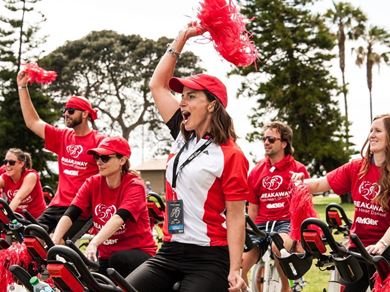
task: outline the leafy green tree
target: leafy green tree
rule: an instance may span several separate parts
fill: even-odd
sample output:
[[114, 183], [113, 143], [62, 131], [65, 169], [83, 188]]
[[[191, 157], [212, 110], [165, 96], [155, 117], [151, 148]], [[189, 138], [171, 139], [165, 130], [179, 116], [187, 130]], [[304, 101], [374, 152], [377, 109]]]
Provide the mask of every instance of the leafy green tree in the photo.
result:
[[[16, 82], [16, 76], [23, 63], [27, 61], [36, 59], [42, 52], [39, 48], [42, 44], [45, 38], [39, 35], [39, 26], [45, 19], [43, 15], [38, 11], [34, 11], [34, 5], [41, 0], [25, 0], [21, 1], [11, 0], [4, 0], [2, 3], [4, 13], [0, 17], [0, 81], [1, 85], [0, 90], [0, 155], [4, 155], [7, 149], [13, 147], [17, 147], [32, 154], [33, 162], [33, 167], [45, 175], [41, 177], [44, 183], [48, 183], [54, 186], [57, 178], [51, 171], [46, 162], [53, 158], [48, 152], [43, 150], [43, 140], [26, 128], [20, 108]], [[39, 93], [35, 90], [38, 86], [34, 85], [30, 87], [30, 92], [39, 114], [45, 121], [52, 122], [59, 117], [51, 105], [52, 101], [47, 97]]]
[[[93, 32], [82, 38], [65, 44], [54, 51], [41, 60], [42, 64], [58, 73], [58, 80], [49, 87], [55, 97], [59, 102], [64, 102], [64, 97], [75, 94], [85, 96], [91, 100], [95, 107], [99, 109], [100, 115], [98, 127], [108, 134], [122, 135], [124, 138], [148, 144], [144, 146], [156, 153], [164, 152], [170, 138], [165, 127], [161, 127], [162, 121], [157, 113], [148, 88], [148, 83], [159, 60], [166, 50], [168, 45], [173, 40], [163, 37], [156, 41], [143, 38], [137, 35], [129, 36], [106, 30]], [[202, 69], [197, 65], [198, 59], [194, 54], [188, 52], [182, 54], [178, 62], [175, 74], [179, 75], [187, 75], [194, 72], [198, 72]]]
[[390, 52], [388, 51], [390, 46], [390, 34], [384, 29], [377, 26], [373, 26], [368, 29], [362, 37], [365, 44], [354, 49], [356, 53], [356, 61], [355, 61], [358, 66], [362, 66], [365, 62], [366, 67], [366, 71], [367, 85], [369, 90], [370, 112], [370, 123], [373, 119], [372, 100], [373, 68], [375, 64], [379, 67], [382, 62], [389, 65], [389, 61]]
[[252, 125], [255, 129], [248, 137], [249, 141], [259, 140], [263, 123], [270, 120], [282, 120], [291, 126], [294, 132], [294, 139], [295, 157], [308, 166], [311, 173], [321, 175], [326, 171], [333, 169], [349, 159], [349, 153], [345, 151], [344, 135], [341, 131], [342, 119], [337, 102], [333, 98], [339, 91], [335, 78], [330, 75], [328, 66], [333, 57], [330, 52], [334, 46], [334, 36], [330, 33], [321, 16], [312, 14], [310, 7], [313, 1], [307, 0], [283, 1], [279, 0], [248, 0], [243, 2], [241, 12], [251, 19], [247, 27], [253, 35], [253, 39], [260, 54], [258, 65], [258, 69], [250, 67], [234, 71], [248, 76], [239, 93], [244, 97], [256, 99], [256, 105], [249, 117]]
[[350, 144], [349, 139], [349, 124], [350, 124], [348, 115], [347, 84], [345, 77], [345, 47], [347, 38], [350, 40], [357, 40], [361, 36], [362, 36], [365, 30], [365, 23], [367, 19], [366, 15], [358, 8], [354, 8], [350, 3], [342, 2], [337, 3], [333, 2], [334, 8], [326, 11], [325, 15], [336, 28], [337, 43], [338, 49], [339, 65], [342, 77], [342, 92], [344, 99], [345, 128], [346, 146], [348, 150]]

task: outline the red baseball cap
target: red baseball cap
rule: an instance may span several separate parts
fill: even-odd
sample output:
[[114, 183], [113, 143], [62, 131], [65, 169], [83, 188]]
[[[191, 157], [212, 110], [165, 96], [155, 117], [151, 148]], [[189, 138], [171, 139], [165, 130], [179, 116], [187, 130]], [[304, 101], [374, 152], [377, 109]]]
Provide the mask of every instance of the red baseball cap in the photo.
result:
[[95, 153], [101, 155], [105, 155], [120, 154], [127, 157], [130, 157], [131, 153], [130, 147], [127, 140], [123, 138], [118, 136], [113, 136], [115, 137], [107, 137], [102, 140], [99, 144], [97, 148], [88, 149], [87, 154], [93, 154]]
[[182, 93], [184, 85], [185, 86], [191, 89], [198, 90], [206, 90], [213, 94], [222, 104], [226, 108], [228, 102], [226, 86], [217, 78], [213, 76], [205, 74], [198, 74], [194, 75], [184, 78], [172, 77], [169, 81], [169, 87], [174, 91], [178, 93]]

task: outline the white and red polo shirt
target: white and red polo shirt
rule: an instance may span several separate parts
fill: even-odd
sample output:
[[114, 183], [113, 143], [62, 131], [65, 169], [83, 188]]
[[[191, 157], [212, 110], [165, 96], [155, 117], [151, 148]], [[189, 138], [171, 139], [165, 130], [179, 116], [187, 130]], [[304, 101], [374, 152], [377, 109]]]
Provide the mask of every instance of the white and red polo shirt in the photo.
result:
[[58, 165], [59, 169], [59, 179], [57, 191], [54, 197], [50, 203], [50, 206], [69, 206], [72, 200], [81, 186], [88, 177], [98, 173], [98, 167], [92, 156], [87, 154], [87, 150], [97, 147], [99, 143], [105, 136], [94, 130], [84, 136], [76, 136], [73, 129], [60, 129], [48, 124], [45, 127], [45, 148], [57, 154]]
[[134, 220], [126, 220], [124, 224], [108, 239], [98, 246], [99, 257], [103, 259], [108, 259], [113, 252], [135, 249], [139, 249], [153, 256], [156, 250], [156, 245], [152, 235], [146, 201], [145, 187], [140, 178], [130, 172], [122, 176], [122, 180], [120, 186], [116, 188], [109, 188], [104, 177], [97, 175], [88, 178], [79, 191], [71, 204], [92, 215], [94, 229], [93, 233], [97, 234], [111, 217], [120, 209], [128, 211]]
[[[185, 143], [183, 135], [179, 134], [173, 145], [168, 159], [166, 173], [166, 200], [183, 200], [184, 222], [184, 233], [176, 234], [168, 234], [167, 221], [167, 216], [165, 216], [164, 229], [164, 241], [170, 241], [207, 246], [227, 246], [226, 211], [226, 201], [236, 201], [247, 200], [249, 193], [247, 182], [248, 162], [240, 148], [231, 140], [222, 145], [212, 143], [178, 173], [175, 191], [172, 189], [173, 165], [175, 157]], [[177, 169], [199, 148], [208, 140], [192, 138], [180, 156]], [[178, 133], [178, 129], [171, 128], [171, 133]]]
[[351, 229], [351, 233], [356, 233], [365, 246], [377, 243], [382, 237], [390, 226], [390, 211], [386, 211], [378, 204], [373, 202], [373, 198], [380, 192], [380, 186], [378, 182], [381, 174], [381, 170], [374, 163], [370, 163], [368, 173], [359, 179], [359, 173], [361, 169], [364, 159], [357, 159], [349, 162], [327, 174], [327, 179], [333, 191], [340, 195], [350, 192], [355, 206], [355, 211], [353, 223]]
[[309, 177], [306, 167], [301, 163], [295, 160], [291, 155], [287, 155], [282, 160], [272, 165], [269, 156], [260, 161], [249, 174], [248, 181], [250, 192], [249, 202], [254, 204], [259, 205], [258, 213], [254, 223], [261, 224], [271, 221], [290, 220], [290, 200], [291, 192], [290, 187], [291, 175], [290, 171], [295, 172], [300, 172], [304, 173], [306, 179]]

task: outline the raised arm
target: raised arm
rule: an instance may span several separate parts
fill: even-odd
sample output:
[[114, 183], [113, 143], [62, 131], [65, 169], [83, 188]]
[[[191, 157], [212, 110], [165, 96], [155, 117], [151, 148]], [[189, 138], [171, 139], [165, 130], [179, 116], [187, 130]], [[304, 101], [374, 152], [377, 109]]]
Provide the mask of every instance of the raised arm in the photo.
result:
[[44, 139], [44, 133], [46, 122], [40, 119], [39, 115], [36, 111], [29, 94], [27, 86], [28, 82], [28, 75], [22, 71], [18, 73], [17, 79], [18, 89], [20, 104], [24, 120], [27, 127], [40, 137]]
[[29, 195], [34, 188], [37, 182], [37, 177], [34, 173], [30, 173], [26, 175], [20, 188], [17, 192], [15, 196], [11, 201], [9, 205], [12, 210], [15, 211], [23, 200]]
[[179, 107], [179, 102], [171, 92], [168, 84], [171, 77], [173, 77], [173, 73], [176, 65], [177, 59], [186, 42], [189, 38], [200, 34], [203, 31], [198, 27], [190, 23], [186, 29], [180, 31], [178, 35], [167, 51], [160, 60], [154, 72], [149, 84], [150, 89], [157, 108], [164, 122], [168, 122]]

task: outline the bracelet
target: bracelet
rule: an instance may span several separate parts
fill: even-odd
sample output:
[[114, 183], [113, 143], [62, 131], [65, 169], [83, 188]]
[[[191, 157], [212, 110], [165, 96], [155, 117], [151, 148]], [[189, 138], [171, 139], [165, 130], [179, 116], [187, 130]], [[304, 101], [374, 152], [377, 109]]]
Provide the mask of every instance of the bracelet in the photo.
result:
[[381, 240], [378, 241], [386, 248], [389, 246], [385, 241], [381, 239]]
[[170, 45], [169, 44], [167, 51], [167, 53], [171, 54], [173, 56], [177, 59], [180, 57], [180, 52], [178, 52]]
[[27, 85], [22, 85], [24, 86], [18, 86], [18, 90], [25, 89], [27, 89]]

